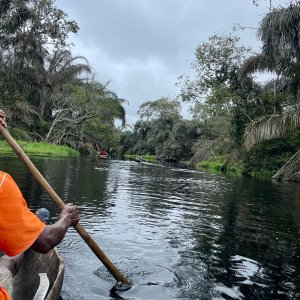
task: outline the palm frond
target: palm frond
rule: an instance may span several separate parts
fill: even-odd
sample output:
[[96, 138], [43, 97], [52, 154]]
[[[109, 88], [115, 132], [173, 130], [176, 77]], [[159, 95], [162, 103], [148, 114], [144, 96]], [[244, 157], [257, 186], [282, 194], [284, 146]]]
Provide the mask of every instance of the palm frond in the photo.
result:
[[300, 78], [298, 77], [293, 77], [281, 76], [281, 77], [274, 79], [273, 79], [266, 83], [265, 87], [263, 88], [267, 91], [273, 91], [274, 87], [275, 86], [278, 91], [281, 92], [285, 92], [292, 95], [297, 96], [298, 94], [299, 89], [300, 85]]
[[247, 150], [249, 150], [256, 144], [265, 140], [269, 140], [282, 137], [290, 133], [300, 127], [300, 117], [295, 115], [288, 115], [282, 116], [284, 115], [273, 114], [275, 115], [270, 115], [261, 117], [255, 120], [249, 124], [246, 128], [244, 136], [244, 145]]
[[73, 61], [74, 62], [78, 60], [83, 60], [85, 65], [90, 67], [89, 65], [89, 61], [83, 56], [76, 56], [74, 57], [69, 57], [69, 59], [66, 59], [65, 63], [64, 64], [61, 69], [62, 70], [70, 66], [74, 65]]
[[247, 76], [256, 72], [263, 72], [268, 71], [280, 75], [280, 74], [284, 75], [286, 74], [290, 76], [293, 74], [299, 75], [299, 64], [292, 62], [286, 58], [281, 57], [276, 59], [263, 52], [263, 53], [255, 55], [247, 59], [242, 66], [238, 71], [239, 78], [243, 79], [247, 77]]
[[71, 65], [68, 67], [61, 70], [55, 74], [51, 74], [51, 77], [49, 74], [49, 80], [52, 86], [60, 86], [67, 83], [71, 83], [76, 82], [80, 79], [78, 77], [82, 72], [90, 73], [91, 70], [89, 66], [84, 64], [77, 64], [75, 65]]
[[120, 113], [119, 118], [121, 119], [122, 123], [122, 127], [125, 127], [126, 123], [126, 112], [125, 108], [121, 105], [119, 105], [119, 115]]
[[238, 72], [240, 78], [244, 78], [248, 76], [250, 74], [261, 71], [269, 70], [274, 68], [270, 63], [267, 57], [263, 54], [258, 54], [256, 55], [251, 57], [247, 59], [239, 70]]
[[265, 16], [262, 20], [258, 31], [258, 35], [263, 43], [263, 51], [270, 54], [273, 56], [290, 57], [291, 62], [295, 57], [299, 59], [299, 37], [300, 13], [300, 7], [299, 2], [295, 4], [291, 4], [287, 7], [281, 7], [273, 10]]
[[15, 101], [13, 109], [11, 109], [11, 114], [12, 121], [17, 123], [18, 124], [27, 124], [25, 125], [30, 126], [33, 124], [34, 116], [38, 118], [38, 114], [35, 107], [29, 103], [25, 100], [19, 100]]

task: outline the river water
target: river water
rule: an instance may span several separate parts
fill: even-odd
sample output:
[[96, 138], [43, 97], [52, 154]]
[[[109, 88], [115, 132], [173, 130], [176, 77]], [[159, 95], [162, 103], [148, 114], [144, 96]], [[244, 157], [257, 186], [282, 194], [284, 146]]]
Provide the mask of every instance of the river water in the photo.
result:
[[[293, 184], [283, 184], [247, 178], [209, 174], [186, 169], [150, 164], [142, 164], [131, 161], [104, 161], [88, 158], [51, 159], [47, 158], [34, 158], [34, 163], [64, 201], [77, 204], [81, 213], [81, 223], [109, 258], [134, 284], [131, 290], [117, 294], [110, 293], [115, 282], [105, 268], [73, 229], [69, 230], [64, 240], [59, 247], [66, 264], [65, 277], [61, 296], [64, 300], [93, 299], [229, 299], [300, 299], [300, 249], [299, 236], [300, 214], [300, 186]], [[51, 212], [52, 222], [56, 221], [58, 211], [19, 160], [13, 156], [0, 156], [0, 169], [10, 173], [19, 185], [32, 210], [46, 206]]]

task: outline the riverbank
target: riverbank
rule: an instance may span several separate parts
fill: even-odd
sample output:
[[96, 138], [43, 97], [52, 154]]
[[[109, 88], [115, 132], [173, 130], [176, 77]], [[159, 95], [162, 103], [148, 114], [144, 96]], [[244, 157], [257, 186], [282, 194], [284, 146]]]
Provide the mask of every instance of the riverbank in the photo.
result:
[[[58, 156], [65, 157], [69, 156], [74, 157], [79, 156], [79, 152], [76, 151], [67, 146], [63, 145], [57, 145], [51, 144], [44, 142], [35, 142], [21, 141], [17, 141], [18, 143], [22, 148], [26, 154], [37, 155], [41, 155], [41, 156], [45, 155], [50, 156]], [[1, 142], [0, 140], [0, 154], [6, 154], [13, 153], [13, 151], [11, 147], [7, 144], [7, 142], [2, 140]]]
[[241, 161], [234, 161], [227, 155], [223, 155], [221, 156], [212, 156], [207, 159], [207, 160], [199, 162], [195, 165], [196, 169], [200, 170], [204, 170], [220, 172], [229, 172], [236, 173], [242, 176], [244, 169], [243, 165]]
[[221, 156], [210, 156], [207, 160], [199, 162], [195, 165], [195, 169], [199, 170], [218, 173], [221, 172], [226, 173], [235, 174], [239, 176], [245, 176], [261, 178], [270, 178], [274, 175], [274, 171], [265, 170], [246, 172], [244, 163], [240, 160], [234, 160], [228, 155], [223, 155]]
[[[235, 160], [229, 155], [210, 156], [207, 160], [196, 163], [194, 166], [195, 170], [204, 171], [210, 173], [224, 173], [236, 176], [244, 176], [260, 178], [269, 179], [275, 174], [275, 170], [270, 171], [265, 169], [259, 170], [250, 170], [252, 171], [246, 170], [245, 165], [242, 160]], [[154, 163], [158, 162], [155, 155], [140, 155], [144, 160], [148, 162]], [[126, 159], [134, 160], [137, 155], [125, 154], [124, 157]], [[190, 161], [180, 161], [179, 163], [186, 166], [190, 166]]]

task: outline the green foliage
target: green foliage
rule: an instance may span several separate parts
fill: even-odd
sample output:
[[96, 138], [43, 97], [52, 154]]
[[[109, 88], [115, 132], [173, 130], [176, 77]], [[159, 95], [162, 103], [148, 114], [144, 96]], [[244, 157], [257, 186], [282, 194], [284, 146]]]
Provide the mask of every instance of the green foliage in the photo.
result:
[[25, 130], [18, 128], [13, 128], [9, 130], [10, 132], [10, 133], [14, 139], [19, 140], [26, 141], [30, 141], [33, 139], [30, 136], [29, 132], [28, 132]]
[[[205, 159], [212, 155], [223, 155], [236, 149], [243, 153], [242, 148], [246, 131], [247, 141], [261, 142], [264, 138], [283, 137], [290, 133], [292, 128], [298, 127], [298, 113], [294, 116], [282, 116], [283, 112], [289, 112], [299, 107], [297, 86], [300, 82], [298, 74], [300, 67], [295, 65], [299, 60], [300, 55], [296, 27], [290, 28], [292, 23], [298, 24], [299, 3], [292, 4], [287, 8], [273, 9], [262, 21], [259, 31], [263, 44], [263, 53], [250, 57], [251, 49], [239, 45], [239, 38], [233, 35], [213, 36], [197, 47], [193, 67], [196, 72], [195, 80], [184, 76], [181, 77], [181, 101], [191, 101], [195, 103], [193, 108], [194, 118], [200, 120], [199, 137], [193, 144], [194, 157], [192, 158], [193, 162]], [[264, 86], [255, 83], [249, 75], [251, 71], [266, 70], [278, 72], [278, 78]], [[261, 120], [265, 120], [265, 116], [279, 114], [275, 122], [264, 122], [264, 126], [256, 126], [262, 124]], [[294, 79], [286, 78], [290, 74], [288, 70], [293, 70]], [[260, 165], [261, 168], [270, 168], [271, 166]], [[286, 46], [290, 49], [285, 51]]]
[[[42, 155], [63, 156], [78, 156], [78, 152], [64, 145], [55, 145], [43, 142], [33, 142], [21, 141], [17, 141], [19, 145], [23, 148], [24, 152], [29, 155]], [[0, 153], [12, 153], [13, 151], [9, 145], [4, 141], [0, 141]]]
[[262, 19], [258, 33], [263, 43], [263, 52], [271, 58], [274, 58], [278, 61], [282, 62], [285, 60], [289, 62], [289, 67], [293, 68], [295, 63], [299, 63], [300, 54], [299, 50], [298, 29], [300, 22], [300, 6], [299, 2], [294, 3], [296, 4], [290, 3], [288, 7], [280, 7], [272, 10]]
[[[109, 146], [118, 144], [119, 136], [114, 124], [114, 119], [120, 119], [125, 126], [125, 110], [122, 104], [124, 100], [108, 89], [106, 84], [97, 83], [90, 78], [91, 68], [85, 58], [81, 56], [73, 56], [71, 52], [71, 45], [68, 41], [69, 34], [76, 33], [79, 29], [76, 22], [69, 19], [66, 13], [55, 7], [53, 0], [38, 1], [34, 0], [5, 0], [1, 2], [0, 15], [0, 106], [6, 113], [9, 124], [13, 125], [17, 137], [41, 141], [45, 141], [56, 144], [66, 144], [75, 149], [82, 148], [86, 144], [96, 147], [102, 143]], [[22, 132], [28, 132], [28, 136], [23, 135]]]
[[134, 136], [133, 132], [126, 130], [128, 131], [121, 132], [120, 137], [120, 143], [123, 147], [124, 152], [127, 153], [132, 153], [134, 145], [135, 145], [135, 134]]
[[[246, 76], [257, 71], [269, 71], [273, 72], [277, 75], [277, 79], [270, 82], [265, 88], [266, 91], [272, 91], [272, 96], [269, 102], [273, 103], [273, 111], [268, 110], [261, 114], [257, 114], [245, 128], [245, 144], [248, 149], [258, 143], [262, 142], [247, 154], [246, 165], [246, 173], [257, 172], [261, 170], [268, 170], [274, 172], [282, 166], [286, 160], [297, 150], [291, 147], [290, 134], [299, 128], [299, 117], [300, 67], [299, 63], [300, 55], [299, 41], [300, 5], [298, 1], [293, 1], [286, 7], [281, 7], [271, 10], [261, 21], [258, 33], [263, 45], [261, 53], [257, 54], [246, 61], [241, 71], [241, 76]], [[264, 142], [264, 140], [277, 139], [269, 142]], [[261, 156], [263, 159], [256, 159]], [[266, 159], [270, 156], [270, 160]]]
[[147, 102], [141, 105], [139, 112], [140, 116], [140, 120], [135, 124], [133, 132], [127, 131], [121, 134], [120, 142], [123, 146], [126, 153], [133, 154], [147, 154], [156, 155], [157, 159], [176, 161], [188, 158], [192, 153], [192, 146], [194, 141], [198, 136], [198, 125], [195, 121], [182, 120], [182, 119], [179, 113], [178, 101], [165, 98], [160, 99], [152, 102]]
[[247, 175], [253, 175], [258, 174], [261, 172], [269, 173], [273, 176], [285, 163], [290, 158], [299, 150], [300, 146], [300, 132], [296, 132], [286, 137], [288, 138], [269, 140], [271, 141], [265, 141], [258, 144], [245, 154], [244, 161], [245, 169], [244, 173]]
[[235, 161], [228, 155], [221, 155], [217, 156], [212, 156], [207, 159], [196, 164], [196, 168], [200, 170], [204, 170], [203, 169], [211, 171], [224, 172], [234, 172], [240, 174], [242, 174], [243, 170], [243, 165], [241, 161]]
[[[178, 99], [193, 103], [193, 121], [182, 120], [177, 111], [175, 103], [164, 98], [151, 102], [144, 103], [139, 110], [140, 119], [135, 125], [133, 132], [127, 132], [121, 139], [124, 149], [131, 153], [143, 153], [155, 149], [155, 153], [158, 158], [169, 160], [178, 160], [193, 156], [191, 162], [203, 161], [198, 165], [202, 168], [235, 170], [248, 175], [269, 174], [278, 170], [290, 156], [298, 150], [300, 143], [298, 133], [294, 130], [299, 127], [300, 61], [299, 33], [300, 15], [300, 6], [299, 1], [291, 1], [287, 7], [274, 8], [272, 1], [267, 1], [269, 5], [269, 12], [262, 20], [259, 27], [258, 33], [263, 45], [261, 53], [252, 55], [250, 48], [240, 45], [238, 36], [232, 34], [224, 35], [214, 35], [206, 42], [202, 43], [197, 47], [194, 61], [192, 66], [196, 74], [195, 78], [183, 75], [179, 78], [180, 94]], [[256, 83], [250, 75], [257, 71], [271, 71], [278, 77], [264, 85]], [[244, 152], [243, 146], [245, 135], [247, 144], [259, 143], [248, 152]], [[238, 152], [242, 160], [233, 160], [233, 155], [226, 154]], [[262, 140], [281, 137], [271, 142]], [[262, 1], [252, 1], [256, 6]]]
[[84, 139], [82, 140], [88, 141], [92, 142], [91, 143], [99, 145], [99, 147], [104, 149], [108, 149], [111, 147], [115, 147], [118, 145], [119, 141], [119, 134], [116, 129], [109, 124], [102, 123], [96, 118], [94, 118], [89, 120], [83, 128], [83, 133]]
[[269, 140], [286, 136], [300, 127], [300, 119], [298, 116], [286, 115], [272, 115], [268, 116], [264, 116], [250, 123], [247, 127], [245, 133], [245, 140], [244, 145], [248, 150], [256, 144], [262, 141]]
[[153, 101], [149, 101], [142, 104], [139, 109], [138, 113], [140, 117], [141, 120], [160, 119], [167, 117], [168, 118], [170, 117], [175, 118], [179, 118], [180, 110], [180, 103], [177, 99], [172, 100], [167, 98], [163, 98]]
[[239, 45], [240, 38], [232, 34], [227, 35], [214, 35], [210, 37], [208, 41], [201, 44], [197, 47], [195, 55], [195, 60], [192, 66], [196, 73], [196, 77], [193, 81], [188, 77], [184, 75], [181, 76], [178, 83], [181, 87], [181, 92], [180, 96], [183, 101], [201, 101], [203, 96], [209, 95], [211, 90], [220, 89], [223, 85], [223, 88], [229, 88], [237, 79], [237, 70], [242, 63], [249, 54], [252, 49]]
[[[229, 150], [233, 143], [222, 144], [223, 149], [221, 149], [220, 141], [229, 140], [233, 140], [238, 148], [242, 144], [244, 131], [247, 124], [254, 116], [261, 115], [266, 107], [261, 101], [260, 97], [262, 90], [259, 86], [255, 84], [251, 78], [240, 80], [238, 71], [245, 59], [250, 55], [251, 49], [240, 45], [238, 37], [232, 34], [227, 35], [215, 35], [209, 38], [209, 41], [201, 44], [197, 47], [196, 54], [196, 58], [193, 67], [196, 72], [196, 77], [192, 80], [188, 78], [181, 81], [181, 99], [184, 101], [193, 101], [194, 105], [193, 110], [194, 118], [203, 122], [202, 130], [200, 140], [194, 144], [194, 151], [196, 155], [203, 157], [200, 153], [204, 151], [209, 155], [207, 151], [207, 145], [210, 145], [212, 151], [216, 151], [222, 154]], [[196, 149], [197, 144], [201, 147]], [[200, 146], [204, 140], [203, 147]]]
[[10, 0], [12, 1], [2, 1], [1, 3], [0, 18], [1, 16], [0, 36], [3, 43], [1, 43], [2, 47], [7, 47], [25, 42], [29, 46], [26, 50], [24, 49], [28, 54], [37, 54], [38, 47], [48, 43], [52, 45], [55, 49], [67, 47], [67, 37], [70, 32], [76, 33], [79, 28], [76, 22], [67, 20], [67, 15], [61, 10], [55, 7], [53, 0], [45, 0], [41, 1], [29, 0]]

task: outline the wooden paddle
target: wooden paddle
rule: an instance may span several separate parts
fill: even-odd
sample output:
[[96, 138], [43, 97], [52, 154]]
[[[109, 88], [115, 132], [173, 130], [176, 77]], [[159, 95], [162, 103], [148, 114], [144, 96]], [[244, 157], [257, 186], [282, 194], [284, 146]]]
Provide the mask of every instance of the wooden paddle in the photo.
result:
[[[22, 161], [35, 178], [53, 201], [61, 210], [65, 207], [64, 203], [41, 174], [22, 149], [13, 138], [10, 134], [7, 129], [0, 125], [0, 131], [5, 139]], [[119, 282], [129, 285], [131, 285], [130, 281], [120, 272], [106, 256], [89, 234], [85, 230], [79, 223], [74, 226], [75, 229], [95, 254], [105, 266], [114, 278]]]

